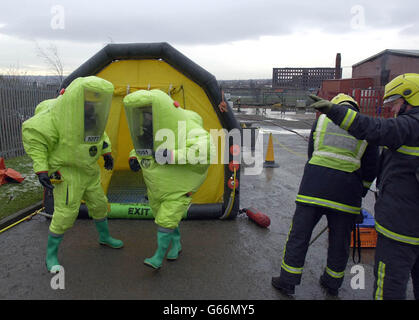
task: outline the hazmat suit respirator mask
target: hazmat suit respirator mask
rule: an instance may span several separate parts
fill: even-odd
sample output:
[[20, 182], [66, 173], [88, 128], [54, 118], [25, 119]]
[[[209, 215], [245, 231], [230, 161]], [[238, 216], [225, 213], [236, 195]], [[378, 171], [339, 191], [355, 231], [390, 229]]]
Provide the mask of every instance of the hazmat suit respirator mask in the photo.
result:
[[138, 156], [152, 156], [153, 152], [153, 143], [154, 139], [153, 134], [153, 125], [152, 106], [146, 106], [144, 107], [140, 107], [126, 108], [126, 114], [131, 135], [133, 141], [134, 147]]
[[106, 94], [85, 90], [84, 113], [84, 142], [91, 143], [95, 143], [99, 141], [103, 134], [107, 121], [111, 104], [112, 94]]

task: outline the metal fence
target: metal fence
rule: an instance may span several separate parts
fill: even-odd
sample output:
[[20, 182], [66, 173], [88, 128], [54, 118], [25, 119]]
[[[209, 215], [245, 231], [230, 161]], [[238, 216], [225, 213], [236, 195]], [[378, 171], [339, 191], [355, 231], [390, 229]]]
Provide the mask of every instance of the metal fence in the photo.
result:
[[390, 118], [394, 117], [394, 112], [392, 112], [390, 108], [383, 108], [383, 100], [384, 90], [381, 88], [373, 88], [371, 89], [354, 89], [348, 94], [352, 95], [359, 105], [361, 113], [365, 114], [372, 117], [379, 118]]
[[46, 86], [33, 83], [29, 84], [25, 83], [0, 83], [0, 157], [9, 158], [25, 155], [25, 153], [22, 142], [21, 131], [22, 123], [34, 115], [34, 111], [37, 104], [44, 100], [56, 97], [58, 88], [50, 86]]

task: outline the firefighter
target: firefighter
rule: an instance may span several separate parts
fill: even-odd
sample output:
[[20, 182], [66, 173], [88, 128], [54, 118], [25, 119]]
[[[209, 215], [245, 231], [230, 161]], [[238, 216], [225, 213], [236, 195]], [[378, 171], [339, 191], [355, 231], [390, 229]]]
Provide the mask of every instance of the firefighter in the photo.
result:
[[390, 108], [395, 113], [395, 118], [383, 119], [374, 119], [350, 109], [338, 107], [332, 102], [313, 96], [316, 101], [312, 106], [326, 115], [335, 123], [355, 137], [384, 147], [380, 157], [377, 184], [379, 192], [375, 207], [375, 225], [378, 235], [374, 268], [375, 282], [373, 295], [375, 299], [405, 299], [408, 280], [411, 274], [415, 299], [419, 299], [419, 171], [419, 74], [407, 73], [398, 76], [386, 85], [383, 100], [384, 107]]
[[[152, 213], [158, 226], [157, 233], [157, 249], [153, 256], [144, 260], [144, 264], [155, 269], [159, 269], [171, 243], [171, 248], [165, 257], [169, 260], [176, 260], [181, 250], [179, 223], [191, 204], [191, 195], [198, 190], [206, 178], [211, 158], [215, 151], [211, 136], [203, 127], [203, 120], [196, 112], [179, 108], [179, 103], [173, 100], [165, 93], [159, 90], [139, 90], [124, 97], [124, 104], [128, 123], [134, 147], [130, 154], [129, 162], [131, 170], [136, 171], [141, 169], [147, 188], [147, 194]], [[164, 130], [168, 134], [166, 142], [162, 143], [163, 136], [157, 137], [157, 133], [165, 135]], [[169, 132], [173, 135], [171, 140]]]
[[[314, 123], [310, 135], [308, 150], [308, 160], [306, 164], [296, 200], [296, 208], [287, 241], [285, 245], [280, 275], [272, 278], [272, 285], [283, 293], [290, 295], [295, 294], [295, 286], [300, 284], [306, 255], [313, 229], [324, 214], [327, 218], [329, 231], [329, 243], [326, 268], [320, 278], [320, 283], [327, 293], [334, 296], [338, 295], [338, 290], [342, 284], [349, 253], [351, 233], [356, 220], [361, 214], [361, 203], [376, 175], [376, 165], [378, 157], [378, 147], [369, 145], [366, 141], [356, 139], [334, 124], [325, 115], [321, 115]], [[343, 94], [339, 94], [331, 100], [342, 109], [359, 110], [357, 102], [350, 96]]]
[[[78, 215], [81, 200], [84, 199], [99, 234], [99, 243], [114, 248], [121, 248], [124, 243], [120, 240], [114, 239], [109, 234], [107, 218], [107, 199], [101, 186], [100, 179], [100, 171], [97, 161], [100, 155], [104, 157], [106, 169], [111, 170], [113, 166], [109, 140], [105, 141], [104, 130], [109, 112], [113, 91], [112, 83], [94, 76], [76, 79], [70, 84], [65, 93], [57, 98], [52, 107], [47, 108], [25, 122], [22, 127], [22, 133], [24, 148], [33, 161], [33, 166], [40, 182], [45, 188], [54, 189], [54, 213], [49, 229], [46, 260], [46, 265], [49, 272], [55, 266], [60, 265], [57, 257], [58, 249], [64, 234], [73, 224]], [[60, 183], [52, 186], [49, 175], [59, 172]]]

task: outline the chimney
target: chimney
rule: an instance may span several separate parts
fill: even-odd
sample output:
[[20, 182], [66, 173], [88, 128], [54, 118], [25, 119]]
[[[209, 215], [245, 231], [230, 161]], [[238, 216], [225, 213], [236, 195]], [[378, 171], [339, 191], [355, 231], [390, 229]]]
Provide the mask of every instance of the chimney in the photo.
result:
[[335, 69], [335, 79], [341, 79], [342, 77], [341, 60], [341, 54], [339, 53], [338, 52], [336, 56]]

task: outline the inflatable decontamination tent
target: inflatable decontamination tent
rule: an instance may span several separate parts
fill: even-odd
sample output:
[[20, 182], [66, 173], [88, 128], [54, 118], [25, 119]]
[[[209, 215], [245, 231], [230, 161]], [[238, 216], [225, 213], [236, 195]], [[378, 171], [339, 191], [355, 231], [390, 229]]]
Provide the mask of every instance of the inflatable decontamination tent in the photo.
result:
[[197, 112], [203, 118], [204, 128], [212, 134], [217, 147], [217, 162], [210, 165], [206, 181], [192, 197], [192, 204], [184, 215], [185, 219], [232, 218], [239, 212], [239, 187], [240, 167], [235, 161], [240, 153], [239, 143], [228, 134], [233, 129], [239, 130], [239, 125], [234, 116], [232, 110], [228, 105], [226, 110], [218, 107], [224, 100], [223, 94], [214, 76], [186, 57], [167, 43], [136, 43], [132, 44], [110, 44], [106, 46], [67, 77], [61, 87], [66, 88], [75, 78], [95, 75], [112, 82], [115, 88], [107, 125], [105, 130], [112, 144], [112, 154], [114, 158], [114, 167], [112, 171], [103, 170], [103, 159], [100, 159], [102, 185], [110, 205], [109, 218], [152, 218], [147, 202], [147, 192], [141, 172], [132, 172], [129, 167], [129, 153], [133, 148], [123, 104], [123, 98], [128, 94], [138, 90], [160, 89], [170, 95], [172, 99], [178, 102], [182, 108]]

